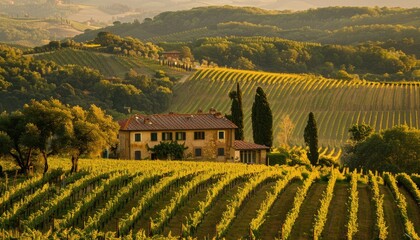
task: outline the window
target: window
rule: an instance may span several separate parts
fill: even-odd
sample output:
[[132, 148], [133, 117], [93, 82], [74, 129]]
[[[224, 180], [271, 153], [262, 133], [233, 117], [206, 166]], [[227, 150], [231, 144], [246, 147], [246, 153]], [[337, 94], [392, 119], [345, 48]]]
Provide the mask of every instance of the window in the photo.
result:
[[136, 133], [135, 136], [135, 142], [140, 142], [141, 140], [141, 133]]
[[204, 140], [205, 138], [205, 132], [194, 132], [194, 140]]
[[225, 139], [225, 132], [223, 131], [218, 131], [218, 139], [220, 140]]
[[240, 151], [240, 156], [241, 162], [246, 163], [255, 163], [256, 161], [256, 151]]
[[141, 151], [136, 151], [134, 152], [135, 154], [135, 160], [141, 160]]
[[184, 132], [176, 132], [176, 140], [186, 140], [186, 133]]
[[157, 141], [158, 140], [158, 136], [156, 132], [152, 132], [151, 135], [151, 141]]
[[224, 156], [225, 154], [225, 149], [223, 148], [218, 148], [218, 156]]
[[202, 155], [202, 149], [200, 148], [195, 148], [195, 152], [194, 150], [195, 154], [195, 157], [201, 157]]
[[162, 139], [163, 141], [168, 140], [172, 140], [172, 132], [162, 132]]

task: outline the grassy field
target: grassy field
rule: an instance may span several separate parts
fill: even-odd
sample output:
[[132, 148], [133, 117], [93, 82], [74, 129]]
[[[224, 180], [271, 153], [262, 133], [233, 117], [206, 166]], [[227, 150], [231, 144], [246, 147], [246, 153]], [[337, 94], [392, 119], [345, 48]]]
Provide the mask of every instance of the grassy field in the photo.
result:
[[251, 111], [257, 86], [262, 87], [268, 97], [273, 114], [274, 141], [277, 142], [277, 136], [281, 119], [288, 115], [296, 126], [292, 134], [291, 144], [303, 145], [303, 131], [306, 124], [309, 112], [313, 111], [317, 122], [319, 141], [322, 146], [332, 148], [342, 146], [348, 138], [348, 130], [352, 124], [364, 122], [371, 125], [377, 131], [401, 124], [406, 124], [412, 127], [420, 128], [420, 83], [383, 83], [356, 81], [341, 81], [319, 77], [311, 75], [284, 74], [217, 68], [213, 69], [205, 69], [198, 71], [186, 81], [177, 85], [174, 91], [174, 97], [169, 111], [185, 113], [196, 112], [199, 108], [207, 112], [212, 106], [223, 113], [230, 113], [230, 100], [227, 93], [236, 88], [235, 83], [239, 82], [243, 95], [243, 103], [245, 130], [246, 139], [252, 140], [251, 123]]
[[[37, 176], [15, 183], [8, 181], [7, 188], [3, 177], [0, 198], [0, 236], [5, 237], [54, 237], [101, 236], [112, 237], [133, 235], [142, 236], [192, 236], [200, 239], [216, 237], [230, 239], [248, 238], [251, 234], [256, 239], [269, 239], [285, 237], [286, 227], [290, 226], [289, 239], [307, 239], [313, 237], [315, 225], [322, 221], [323, 225], [320, 235], [323, 239], [344, 239], [349, 230], [349, 207], [352, 201], [358, 202], [358, 210], [356, 214], [357, 231], [352, 236], [358, 239], [378, 238], [378, 232], [374, 227], [377, 223], [376, 212], [380, 209], [384, 209], [386, 225], [390, 239], [403, 239], [405, 231], [415, 238], [420, 230], [420, 222], [417, 214], [420, 210], [416, 199], [412, 194], [411, 188], [403, 182], [399, 182], [397, 187], [395, 178], [361, 174], [333, 169], [309, 169], [301, 167], [249, 165], [229, 163], [165, 161], [134, 161], [90, 159], [82, 159], [80, 163], [81, 171], [75, 174], [69, 174], [70, 159], [51, 159], [51, 172], [44, 176]], [[375, 184], [379, 184], [379, 197], [385, 200], [378, 206], [373, 203]], [[326, 219], [320, 221], [321, 205], [326, 205]], [[403, 222], [402, 214], [408, 210], [409, 214]], [[325, 204], [328, 194], [332, 194], [331, 201]], [[397, 202], [393, 200], [398, 194], [403, 196]], [[411, 232], [407, 226], [409, 220], [413, 225]], [[349, 198], [354, 191], [358, 197]], [[406, 204], [396, 204], [402, 200]]]
[[153, 60], [139, 57], [128, 57], [111, 54], [100, 53], [92, 51], [77, 50], [71, 49], [63, 49], [49, 53], [37, 54], [33, 56], [37, 59], [41, 59], [50, 60], [62, 65], [69, 64], [73, 64], [90, 67], [99, 70], [104, 76], [109, 78], [114, 77], [123, 77], [131, 69], [133, 69], [139, 73], [143, 74], [154, 75], [156, 71], [161, 70], [165, 71], [168, 75], [180, 78], [186, 75], [186, 72], [178, 69], [162, 66], [157, 62]]

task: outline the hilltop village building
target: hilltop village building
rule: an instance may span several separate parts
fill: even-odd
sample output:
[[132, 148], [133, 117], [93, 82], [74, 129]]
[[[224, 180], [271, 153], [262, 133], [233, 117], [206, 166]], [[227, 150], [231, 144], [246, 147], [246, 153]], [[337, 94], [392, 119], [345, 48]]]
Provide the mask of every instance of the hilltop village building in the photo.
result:
[[187, 148], [184, 153], [184, 159], [205, 160], [211, 160], [223, 162], [236, 162], [266, 164], [266, 154], [269, 147], [248, 142], [235, 140], [235, 129], [238, 127], [220, 113], [212, 110], [208, 113], [184, 114], [171, 113], [167, 114], [141, 115], [141, 114], [131, 116], [130, 118], [119, 121], [120, 128], [119, 133], [119, 158], [124, 159], [156, 159], [155, 154], [149, 151], [149, 147], [153, 147], [163, 141], [176, 141], [181, 144], [185, 144]]

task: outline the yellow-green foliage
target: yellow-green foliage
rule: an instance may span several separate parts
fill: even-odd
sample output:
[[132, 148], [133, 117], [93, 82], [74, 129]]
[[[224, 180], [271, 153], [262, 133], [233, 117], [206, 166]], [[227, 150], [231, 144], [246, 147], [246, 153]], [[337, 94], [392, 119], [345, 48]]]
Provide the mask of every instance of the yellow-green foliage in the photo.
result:
[[333, 169], [332, 168], [330, 178], [328, 182], [326, 190], [324, 191], [322, 199], [320, 208], [318, 210], [313, 227], [313, 238], [318, 240], [321, 236], [325, 223], [326, 223], [329, 205], [332, 199], [333, 195], [334, 187], [337, 179], [338, 171], [339, 170]]
[[377, 176], [376, 176], [371, 173], [369, 175], [371, 186], [373, 194], [373, 200], [375, 204], [376, 210], [376, 219], [375, 226], [378, 233], [378, 234], [377, 238], [382, 240], [387, 239], [388, 232], [387, 229], [388, 228], [385, 219], [384, 215], [383, 202], [384, 195], [380, 193]]
[[347, 239], [352, 240], [355, 234], [358, 230], [358, 219], [357, 217], [359, 202], [357, 186], [358, 180], [358, 175], [356, 171], [354, 171], [351, 175], [350, 186], [349, 190], [350, 194], [349, 193], [348, 214], [347, 235]]
[[399, 183], [401, 183], [411, 194], [415, 199], [418, 205], [420, 206], [420, 191], [416, 184], [413, 181], [408, 174], [404, 173], [401, 173], [396, 176], [396, 177]]
[[281, 232], [280, 234], [282, 239], [284, 240], [289, 238], [294, 224], [299, 214], [303, 201], [304, 201], [309, 189], [312, 184], [319, 176], [319, 175], [318, 171], [314, 170], [314, 171], [310, 173], [296, 193], [294, 198], [293, 207], [288, 213], [284, 222], [281, 228]]
[[235, 88], [235, 83], [239, 82], [243, 95], [242, 99], [243, 103], [245, 134], [245, 139], [252, 139], [251, 124], [251, 108], [257, 86], [261, 86], [267, 95], [273, 114], [274, 139], [276, 140], [280, 129], [278, 125], [284, 116], [289, 115], [295, 127], [289, 143], [303, 145], [303, 132], [307, 119], [307, 115], [311, 110], [314, 114], [317, 122], [320, 145], [335, 147], [342, 146], [348, 138], [348, 129], [352, 124], [364, 122], [373, 126], [376, 131], [396, 125], [405, 123], [410, 126], [419, 128], [420, 110], [420, 101], [418, 101], [418, 93], [420, 89], [420, 83], [412, 83], [400, 84], [357, 81], [343, 81], [328, 79], [311, 75], [286, 74], [216, 68], [209, 68], [198, 71], [188, 80], [175, 86], [173, 101], [169, 111], [188, 113], [192, 113], [200, 109], [207, 111], [211, 106], [224, 113], [230, 113], [230, 100], [227, 94]]
[[416, 231], [415, 230], [413, 223], [411, 221], [408, 216], [406, 199], [403, 194], [399, 192], [395, 177], [389, 173], [385, 173], [384, 176], [384, 180], [387, 184], [391, 190], [395, 199], [396, 199], [397, 205], [401, 215], [404, 224], [405, 230], [406, 233], [412, 237], [410, 238], [416, 239], [420, 239], [420, 238]]

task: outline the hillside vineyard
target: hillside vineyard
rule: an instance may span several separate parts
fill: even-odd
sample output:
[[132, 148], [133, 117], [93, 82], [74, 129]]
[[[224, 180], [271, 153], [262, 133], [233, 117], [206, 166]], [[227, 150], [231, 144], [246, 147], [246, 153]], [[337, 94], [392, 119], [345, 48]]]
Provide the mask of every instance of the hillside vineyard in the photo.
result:
[[6, 189], [3, 182], [0, 193], [1, 237], [54, 238], [72, 238], [85, 237], [89, 239], [101, 236], [106, 238], [123, 237], [143, 238], [153, 236], [195, 237], [199, 239], [225, 238], [230, 239], [250, 238], [259, 239], [295, 239], [308, 238], [337, 239], [345, 236], [349, 239], [402, 239], [405, 233], [417, 240], [420, 221], [418, 175], [365, 174], [355, 171], [351, 173], [346, 169], [297, 167], [252, 165], [206, 162], [150, 161], [95, 160], [87, 159], [80, 161], [81, 171], [71, 175], [62, 169], [69, 168], [69, 162], [62, 159], [54, 159], [51, 163], [52, 171], [44, 176], [33, 177], [18, 184], [9, 183]]
[[341, 147], [348, 138], [348, 129], [354, 124], [364, 122], [374, 127], [377, 131], [391, 127], [395, 125], [406, 124], [411, 127], [420, 128], [420, 83], [385, 83], [358, 81], [343, 81], [328, 79], [312, 75], [283, 74], [216, 68], [209, 68], [198, 71], [186, 81], [175, 86], [174, 95], [170, 111], [184, 113], [195, 112], [199, 109], [206, 110], [213, 107], [222, 112], [230, 113], [230, 100], [227, 94], [235, 88], [235, 83], [239, 82], [243, 95], [243, 103], [245, 130], [246, 139], [252, 139], [251, 122], [251, 109], [256, 89], [258, 86], [262, 87], [268, 97], [273, 114], [274, 142], [278, 133], [278, 125], [284, 116], [288, 115], [296, 126], [290, 143], [303, 145], [303, 132], [309, 112], [313, 112], [317, 121], [319, 141], [322, 147]]

